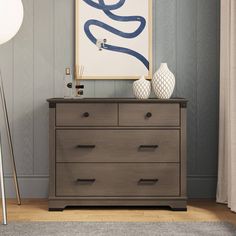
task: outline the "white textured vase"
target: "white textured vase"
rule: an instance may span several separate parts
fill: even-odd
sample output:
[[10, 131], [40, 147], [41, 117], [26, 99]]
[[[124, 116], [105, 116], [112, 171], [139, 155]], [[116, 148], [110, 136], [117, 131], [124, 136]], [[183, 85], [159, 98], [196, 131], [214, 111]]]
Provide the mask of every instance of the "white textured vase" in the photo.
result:
[[167, 65], [167, 63], [162, 63], [160, 67], [154, 75], [152, 80], [152, 84], [154, 92], [157, 97], [161, 99], [167, 99], [171, 98], [172, 95], [175, 87], [175, 78], [174, 74], [170, 71]]
[[151, 85], [150, 81], [146, 80], [144, 76], [141, 77], [141, 78], [133, 83], [133, 90], [134, 96], [138, 99], [148, 99], [151, 93]]

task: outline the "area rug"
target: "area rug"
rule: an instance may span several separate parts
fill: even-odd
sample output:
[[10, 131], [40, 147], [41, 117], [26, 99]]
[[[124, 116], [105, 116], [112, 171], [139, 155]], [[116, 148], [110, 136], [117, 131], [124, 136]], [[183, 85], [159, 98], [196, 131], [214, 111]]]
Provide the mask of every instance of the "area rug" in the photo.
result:
[[176, 236], [236, 236], [236, 227], [231, 224], [223, 222], [203, 222], [195, 223], [191, 222], [181, 223], [168, 222], [164, 223], [97, 223], [67, 222], [41, 222], [19, 223], [14, 223], [10, 222], [8, 226], [0, 226], [0, 235], [3, 236], [72, 236]]

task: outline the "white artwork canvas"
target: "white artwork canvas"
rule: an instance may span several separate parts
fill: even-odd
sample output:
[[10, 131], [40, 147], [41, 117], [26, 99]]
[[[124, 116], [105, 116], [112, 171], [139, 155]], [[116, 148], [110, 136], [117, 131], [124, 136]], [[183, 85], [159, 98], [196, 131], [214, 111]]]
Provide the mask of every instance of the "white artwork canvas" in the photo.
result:
[[151, 78], [152, 72], [152, 0], [76, 0], [76, 66], [83, 66], [84, 70], [83, 79], [136, 79], [142, 75]]

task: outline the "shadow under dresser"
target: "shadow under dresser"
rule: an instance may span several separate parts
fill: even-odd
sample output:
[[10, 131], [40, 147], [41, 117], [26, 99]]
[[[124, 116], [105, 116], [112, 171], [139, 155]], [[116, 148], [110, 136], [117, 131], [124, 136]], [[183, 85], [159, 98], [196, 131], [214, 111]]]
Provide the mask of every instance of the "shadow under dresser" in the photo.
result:
[[50, 113], [49, 124], [50, 140], [49, 138], [50, 160], [49, 209], [50, 210], [62, 210], [68, 206], [169, 206], [174, 210], [186, 210], [186, 113], [187, 101], [181, 98], [165, 100], [153, 99], [144, 100], [130, 99], [48, 99]]

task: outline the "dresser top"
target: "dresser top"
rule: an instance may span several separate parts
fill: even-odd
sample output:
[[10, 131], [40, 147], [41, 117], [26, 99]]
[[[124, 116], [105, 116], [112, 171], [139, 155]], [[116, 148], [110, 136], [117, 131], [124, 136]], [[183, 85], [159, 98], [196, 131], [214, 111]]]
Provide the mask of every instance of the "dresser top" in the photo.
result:
[[181, 107], [186, 107], [187, 105], [187, 100], [183, 98], [179, 98], [163, 99], [152, 98], [143, 100], [141, 100], [133, 98], [74, 98], [70, 99], [58, 98], [50, 98], [52, 99], [47, 99], [48, 102], [50, 107], [55, 107], [55, 104], [60, 103], [165, 103], [177, 103], [181, 104]]

